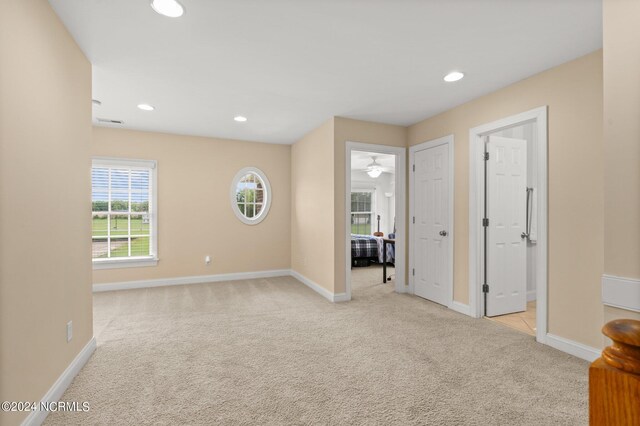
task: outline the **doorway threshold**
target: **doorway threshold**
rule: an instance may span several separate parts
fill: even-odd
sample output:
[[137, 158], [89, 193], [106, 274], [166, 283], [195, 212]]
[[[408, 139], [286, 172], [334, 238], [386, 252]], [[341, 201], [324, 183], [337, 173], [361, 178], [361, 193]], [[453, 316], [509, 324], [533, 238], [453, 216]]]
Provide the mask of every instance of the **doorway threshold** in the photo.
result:
[[509, 327], [516, 330], [535, 337], [536, 335], [536, 301], [527, 302], [527, 311], [492, 317], [483, 317], [486, 319]]

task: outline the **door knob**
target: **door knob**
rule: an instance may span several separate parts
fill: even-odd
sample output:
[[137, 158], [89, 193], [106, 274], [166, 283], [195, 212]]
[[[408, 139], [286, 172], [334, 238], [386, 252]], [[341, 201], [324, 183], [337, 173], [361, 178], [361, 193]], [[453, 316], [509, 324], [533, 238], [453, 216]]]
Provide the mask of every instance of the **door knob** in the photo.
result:
[[443, 230], [439, 232], [439, 235], [442, 236], [447, 236], [447, 232]]

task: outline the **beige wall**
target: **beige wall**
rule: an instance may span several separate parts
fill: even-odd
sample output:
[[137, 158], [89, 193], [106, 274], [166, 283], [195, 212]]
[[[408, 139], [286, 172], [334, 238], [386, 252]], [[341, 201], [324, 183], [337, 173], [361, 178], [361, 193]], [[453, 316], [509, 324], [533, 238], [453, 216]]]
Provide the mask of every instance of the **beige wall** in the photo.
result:
[[[3, 2], [0, 17], [0, 332], [0, 401], [39, 401], [92, 337], [91, 265], [90, 256], [90, 215], [87, 209], [90, 192], [91, 87], [91, 66], [45, 0], [12, 0]], [[20, 424], [26, 413], [4, 413], [0, 413], [0, 423], [4, 425]], [[66, 322], [73, 321], [73, 340], [66, 342]]]
[[334, 235], [335, 271], [334, 278], [336, 294], [346, 292], [345, 278], [346, 272], [345, 268], [347, 264], [345, 249], [346, 228], [345, 219], [345, 158], [346, 142], [355, 142], [402, 147], [407, 145], [407, 131], [406, 127], [335, 117], [334, 122], [334, 151], [333, 155], [334, 171]]
[[329, 291], [334, 293], [334, 169], [333, 146], [334, 120], [330, 119], [322, 125], [306, 135], [292, 146], [291, 157], [292, 202], [291, 207], [291, 268]]
[[410, 127], [408, 138], [410, 146], [450, 134], [455, 136], [455, 188], [454, 299], [468, 304], [468, 263], [469, 155], [468, 136], [470, 128], [548, 104], [549, 251], [548, 256], [549, 278], [549, 332], [595, 347], [603, 345], [599, 330], [603, 322], [600, 279], [603, 269], [604, 218], [602, 144], [602, 51], [597, 51], [472, 101]]
[[[93, 131], [92, 155], [113, 157], [158, 160], [158, 266], [152, 267], [94, 270], [93, 275], [94, 283], [120, 282], [124, 281], [284, 269], [290, 269], [290, 205], [291, 201], [290, 146], [123, 130], [95, 127]], [[232, 211], [229, 194], [232, 181], [238, 170], [248, 166], [255, 166], [262, 170], [270, 181], [273, 197], [270, 211], [264, 221], [257, 225], [247, 225], [240, 222]], [[207, 254], [213, 257], [212, 265], [206, 265], [204, 259]]]
[[605, 207], [605, 273], [618, 276], [639, 279], [640, 273], [640, 61], [640, 2], [636, 0], [605, 0], [603, 7], [604, 77], [604, 133]]

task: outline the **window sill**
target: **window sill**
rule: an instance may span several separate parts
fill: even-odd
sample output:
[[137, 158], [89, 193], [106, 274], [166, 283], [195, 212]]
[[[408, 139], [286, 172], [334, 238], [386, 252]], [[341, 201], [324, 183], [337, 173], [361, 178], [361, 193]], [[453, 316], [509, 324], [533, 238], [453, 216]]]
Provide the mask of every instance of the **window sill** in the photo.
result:
[[138, 257], [136, 258], [110, 259], [94, 259], [92, 262], [93, 266], [93, 270], [110, 269], [126, 268], [135, 267], [147, 267], [156, 266], [159, 259], [156, 257]]

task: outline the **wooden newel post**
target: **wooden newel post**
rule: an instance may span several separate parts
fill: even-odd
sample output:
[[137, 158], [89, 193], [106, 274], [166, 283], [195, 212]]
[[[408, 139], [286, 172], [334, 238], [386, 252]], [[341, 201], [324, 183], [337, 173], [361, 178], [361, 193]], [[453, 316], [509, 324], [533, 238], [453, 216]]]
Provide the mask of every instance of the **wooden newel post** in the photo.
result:
[[589, 372], [590, 414], [590, 425], [594, 426], [598, 425], [640, 425], [640, 321], [634, 320], [622, 319], [609, 322], [603, 327], [602, 332], [613, 341], [612, 345], [605, 348], [602, 352], [602, 356], [592, 363]]

